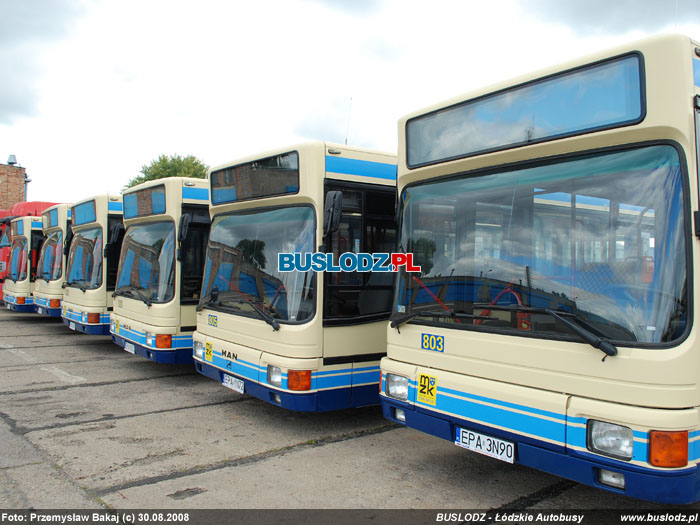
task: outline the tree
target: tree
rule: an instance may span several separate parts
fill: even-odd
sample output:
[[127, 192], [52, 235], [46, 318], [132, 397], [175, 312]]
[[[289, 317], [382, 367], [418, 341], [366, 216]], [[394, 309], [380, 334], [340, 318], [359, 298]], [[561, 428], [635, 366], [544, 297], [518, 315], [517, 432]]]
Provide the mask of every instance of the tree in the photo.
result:
[[152, 161], [150, 165], [143, 165], [140, 173], [142, 174], [130, 180], [124, 188], [129, 188], [147, 181], [170, 177], [184, 177], [205, 178], [208, 170], [208, 166], [194, 156], [190, 155], [183, 157], [179, 155], [160, 155], [157, 160]]

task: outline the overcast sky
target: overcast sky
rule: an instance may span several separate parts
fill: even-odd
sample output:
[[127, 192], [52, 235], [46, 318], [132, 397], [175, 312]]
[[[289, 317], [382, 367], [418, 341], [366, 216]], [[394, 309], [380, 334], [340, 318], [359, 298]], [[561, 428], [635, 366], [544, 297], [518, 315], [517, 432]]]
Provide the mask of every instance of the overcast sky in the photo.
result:
[[700, 40], [700, 0], [501, 0], [497, 1], [327, 0], [233, 1], [201, 0], [0, 0], [0, 163], [13, 153], [30, 176], [29, 200], [73, 202], [104, 192], [117, 193], [143, 167], [161, 154], [194, 155], [211, 166], [267, 149], [313, 139], [350, 144], [396, 152], [398, 119], [402, 115], [461, 93], [628, 41], [666, 32], [679, 32]]

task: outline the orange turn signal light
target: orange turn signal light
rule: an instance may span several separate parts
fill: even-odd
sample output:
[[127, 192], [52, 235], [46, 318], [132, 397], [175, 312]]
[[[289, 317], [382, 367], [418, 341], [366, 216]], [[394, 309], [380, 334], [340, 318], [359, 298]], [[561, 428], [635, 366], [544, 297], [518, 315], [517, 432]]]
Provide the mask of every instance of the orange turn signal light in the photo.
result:
[[96, 324], [100, 322], [100, 313], [88, 313], [87, 315], [87, 319], [88, 323], [92, 324]]
[[302, 391], [306, 390], [310, 390], [311, 386], [311, 370], [288, 370], [288, 386], [289, 390]]
[[172, 335], [168, 334], [156, 334], [156, 348], [171, 348], [172, 344]]
[[50, 299], [49, 303], [49, 307], [52, 308], [59, 308], [60, 306], [60, 300], [58, 299]]
[[658, 467], [683, 467], [687, 465], [688, 461], [688, 431], [651, 431], [649, 437], [649, 463]]

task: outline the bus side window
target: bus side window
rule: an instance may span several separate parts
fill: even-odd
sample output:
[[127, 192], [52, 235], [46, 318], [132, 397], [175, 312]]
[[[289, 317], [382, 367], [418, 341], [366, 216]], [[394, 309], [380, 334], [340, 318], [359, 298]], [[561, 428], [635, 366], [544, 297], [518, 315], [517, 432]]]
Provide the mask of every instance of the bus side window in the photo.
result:
[[[349, 183], [331, 187], [326, 190], [341, 190], [343, 194], [343, 206], [339, 228], [330, 238], [330, 247], [336, 265], [342, 253], [390, 253], [394, 251], [396, 243], [395, 204], [395, 193], [392, 189], [376, 190]], [[331, 324], [346, 324], [354, 320], [373, 321], [388, 317], [391, 308], [394, 273], [389, 272], [339, 272], [325, 274], [324, 317]]]

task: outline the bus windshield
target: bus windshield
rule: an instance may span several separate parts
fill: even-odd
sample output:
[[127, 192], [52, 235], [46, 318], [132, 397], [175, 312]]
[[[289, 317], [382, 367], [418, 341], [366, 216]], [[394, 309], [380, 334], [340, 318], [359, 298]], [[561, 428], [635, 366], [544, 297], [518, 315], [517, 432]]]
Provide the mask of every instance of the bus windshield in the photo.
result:
[[102, 281], [102, 269], [103, 253], [102, 249], [103, 237], [102, 227], [98, 226], [93, 228], [83, 229], [75, 232], [72, 242], [67, 264], [67, 285], [78, 287], [83, 290], [100, 288]]
[[42, 247], [38, 267], [38, 277], [46, 281], [58, 280], [62, 275], [62, 259], [63, 237], [62, 231], [57, 231], [50, 234], [46, 239]]
[[678, 153], [671, 145], [656, 145], [616, 152], [591, 154], [519, 169], [481, 174], [465, 174], [407, 187], [403, 193], [403, 223], [400, 239], [400, 251], [412, 252], [422, 272], [399, 275], [393, 319], [410, 318], [418, 322], [467, 329], [486, 330], [552, 338], [572, 337], [572, 330], [550, 313], [564, 315], [598, 335], [620, 344], [645, 343], [647, 347], [680, 339], [686, 332], [688, 322], [686, 220], [685, 199]]
[[218, 216], [213, 221], [208, 245], [203, 282], [203, 292], [200, 306], [219, 308], [244, 316], [259, 317], [259, 309], [274, 319], [290, 322], [301, 322], [309, 320], [314, 314], [315, 273], [310, 271], [278, 272], [277, 254], [283, 252], [313, 252], [315, 237], [314, 210], [309, 206], [296, 206], [285, 208]]
[[132, 226], [128, 228], [122, 246], [115, 294], [137, 298], [149, 305], [153, 303], [166, 303], [174, 298], [175, 260], [175, 226], [173, 222], [158, 222]]
[[24, 237], [13, 239], [11, 247], [11, 253], [10, 266], [8, 278], [14, 281], [23, 281], [27, 276], [27, 239]]

